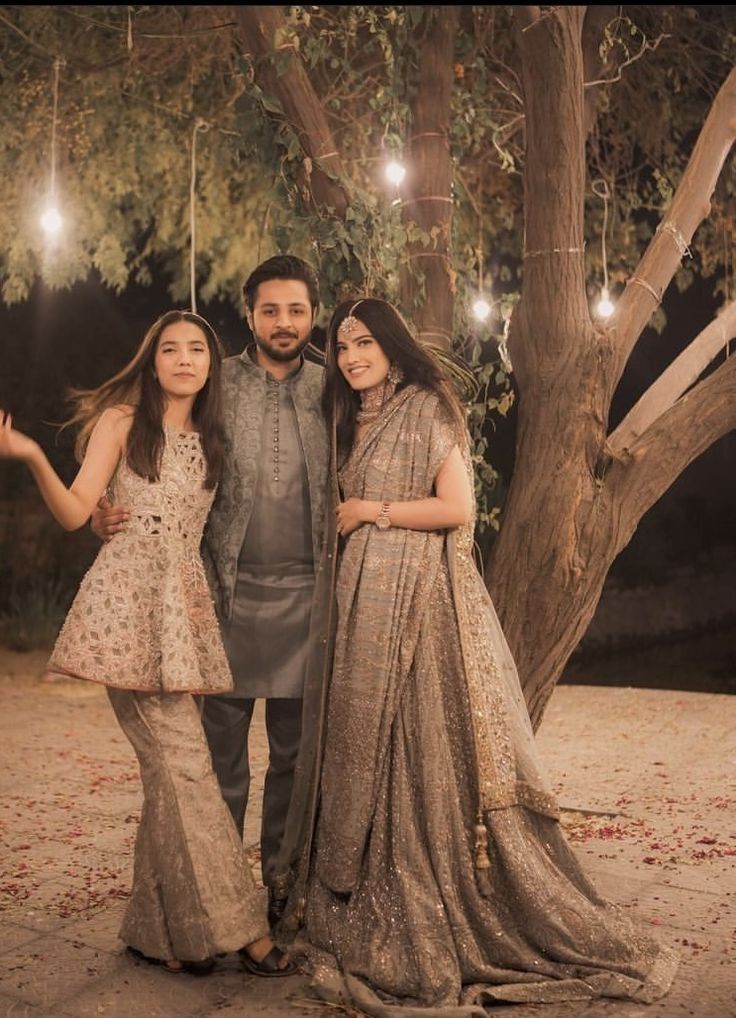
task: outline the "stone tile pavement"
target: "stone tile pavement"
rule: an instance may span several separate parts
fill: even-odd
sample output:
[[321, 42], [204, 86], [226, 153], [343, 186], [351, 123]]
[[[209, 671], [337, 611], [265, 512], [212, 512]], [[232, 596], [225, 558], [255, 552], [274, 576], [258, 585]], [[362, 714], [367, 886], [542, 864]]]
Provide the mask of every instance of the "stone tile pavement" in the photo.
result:
[[[304, 977], [268, 981], [244, 975], [232, 957], [222, 960], [215, 974], [205, 978], [170, 974], [129, 959], [116, 935], [129, 886], [140, 795], [135, 758], [116, 724], [103, 689], [88, 683], [43, 680], [44, 653], [0, 656], [0, 1015], [15, 1018], [216, 1018], [224, 1015], [277, 1018], [338, 1018], [348, 1012], [315, 1000]], [[569, 836], [595, 882], [607, 896], [642, 915], [657, 934], [678, 947], [683, 961], [674, 987], [666, 999], [648, 1007], [614, 1002], [493, 1008], [492, 1013], [522, 1018], [680, 1018], [734, 1018], [736, 1014], [736, 697], [614, 687], [562, 686], [555, 692], [538, 739], [555, 780]], [[253, 805], [246, 829], [246, 844], [256, 845], [266, 747], [259, 714], [251, 738], [256, 770]]]

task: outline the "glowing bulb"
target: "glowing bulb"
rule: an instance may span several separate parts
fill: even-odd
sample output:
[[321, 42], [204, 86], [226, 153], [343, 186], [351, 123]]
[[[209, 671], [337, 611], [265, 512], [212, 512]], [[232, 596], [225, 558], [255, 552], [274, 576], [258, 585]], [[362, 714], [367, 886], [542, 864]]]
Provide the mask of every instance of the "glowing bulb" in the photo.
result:
[[402, 182], [406, 174], [406, 168], [396, 161], [391, 161], [385, 168], [385, 175], [388, 181], [398, 187]]
[[484, 298], [479, 298], [472, 304], [472, 312], [477, 321], [486, 321], [491, 312], [491, 306]]
[[601, 293], [601, 298], [596, 307], [596, 312], [599, 317], [603, 318], [607, 318], [614, 312], [614, 306], [610, 299], [608, 288], [603, 287]]
[[60, 230], [63, 224], [62, 218], [58, 210], [53, 206], [48, 206], [43, 212], [40, 218], [40, 223], [44, 231], [50, 236], [56, 235]]

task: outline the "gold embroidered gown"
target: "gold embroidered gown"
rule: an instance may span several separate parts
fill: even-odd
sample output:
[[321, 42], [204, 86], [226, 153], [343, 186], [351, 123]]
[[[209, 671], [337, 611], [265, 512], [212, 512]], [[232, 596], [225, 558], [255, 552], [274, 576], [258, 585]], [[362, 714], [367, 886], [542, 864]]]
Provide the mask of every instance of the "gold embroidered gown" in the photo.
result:
[[[302, 752], [280, 868], [294, 924], [303, 921], [297, 938], [313, 965], [315, 987], [326, 999], [346, 1001], [371, 1015], [482, 1015], [484, 1001], [548, 1002], [610, 996], [648, 1002], [667, 992], [677, 959], [620, 911], [603, 901], [585, 877], [560, 831], [556, 804], [543, 775], [515, 667], [484, 585], [472, 562], [472, 524], [451, 533], [362, 526], [348, 537], [339, 555], [334, 594], [336, 619], [324, 604], [315, 611], [314, 646], [331, 649], [332, 677], [315, 662], [308, 677]], [[382, 416], [357, 442], [340, 476], [343, 497], [392, 502], [430, 497], [437, 471], [458, 439], [434, 395], [411, 385], [392, 397]], [[329, 546], [321, 568], [325, 590], [334, 552]]]

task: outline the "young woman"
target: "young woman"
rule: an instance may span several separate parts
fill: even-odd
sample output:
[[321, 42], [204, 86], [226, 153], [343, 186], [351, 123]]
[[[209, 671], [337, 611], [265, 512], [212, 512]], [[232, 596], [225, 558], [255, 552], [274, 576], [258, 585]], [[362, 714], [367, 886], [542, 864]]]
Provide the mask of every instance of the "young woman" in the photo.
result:
[[334, 427], [334, 526], [323, 560], [324, 587], [315, 613], [314, 648], [327, 648], [327, 660], [315, 653], [306, 691], [303, 745], [281, 863], [283, 887], [323, 995], [382, 1018], [418, 1008], [428, 1015], [480, 1015], [491, 1001], [545, 1002], [609, 996], [648, 1002], [667, 992], [676, 964], [675, 957], [595, 893], [560, 833], [557, 806], [539, 762], [515, 667], [484, 584], [472, 561], [474, 501], [467, 435], [462, 413], [434, 360], [413, 338], [398, 313], [384, 301], [368, 298], [338, 306], [328, 331], [325, 407]]
[[194, 694], [220, 693], [233, 687], [199, 551], [202, 529], [216, 489], [223, 453], [219, 390], [221, 347], [212, 327], [197, 314], [171, 310], [152, 324], [130, 364], [98, 389], [77, 394], [73, 423], [82, 424], [77, 448], [83, 453], [80, 471], [67, 489], [36, 442], [13, 428], [10, 415], [0, 411], [0, 455], [26, 462], [52, 514], [69, 531], [85, 524], [108, 485], [116, 499], [132, 508], [126, 530], [103, 547], [84, 578], [53, 650], [49, 670], [105, 684], [116, 717], [138, 756], [145, 798], [136, 844], [132, 894], [120, 935], [136, 956], [161, 964], [170, 971], [208, 972], [217, 953], [239, 950], [246, 970], [264, 976], [287, 975], [296, 970], [269, 938], [265, 907], [256, 888], [239, 837], [214, 776]]

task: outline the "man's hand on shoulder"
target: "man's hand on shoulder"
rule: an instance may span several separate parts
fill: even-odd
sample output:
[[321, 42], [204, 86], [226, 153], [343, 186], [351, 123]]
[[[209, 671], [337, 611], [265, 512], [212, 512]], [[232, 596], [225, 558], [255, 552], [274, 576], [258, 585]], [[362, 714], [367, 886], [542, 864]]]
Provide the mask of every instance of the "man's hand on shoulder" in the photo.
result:
[[107, 496], [102, 496], [91, 516], [91, 528], [94, 534], [103, 541], [107, 542], [116, 534], [124, 529], [130, 515], [128, 510], [119, 506], [113, 506]]

